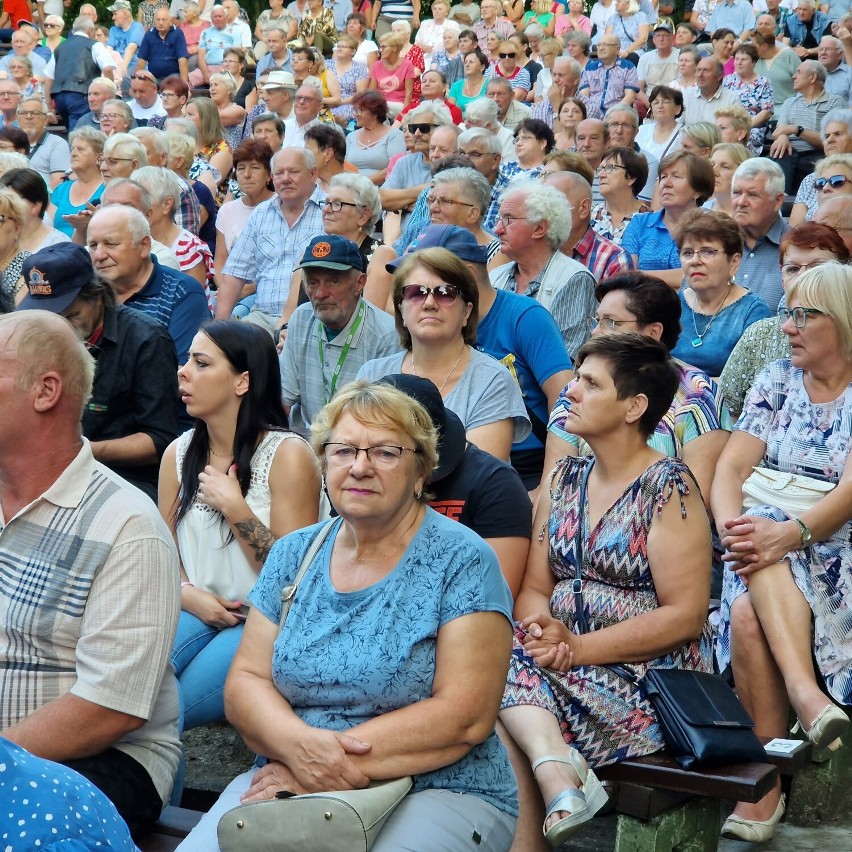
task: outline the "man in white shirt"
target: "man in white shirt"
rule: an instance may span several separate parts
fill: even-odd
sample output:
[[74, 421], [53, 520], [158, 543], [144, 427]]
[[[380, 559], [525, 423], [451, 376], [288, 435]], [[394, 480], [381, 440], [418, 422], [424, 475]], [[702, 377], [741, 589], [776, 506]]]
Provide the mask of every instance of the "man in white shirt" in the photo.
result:
[[653, 31], [653, 42], [655, 46], [655, 50], [647, 52], [640, 56], [637, 68], [640, 91], [636, 99], [648, 105], [648, 95], [653, 88], [659, 85], [668, 85], [678, 78], [678, 65], [679, 51], [673, 47], [674, 37], [672, 26], [668, 23], [664, 22], [657, 25]]
[[239, 18], [240, 7], [236, 0], [224, 0], [222, 6], [226, 12], [227, 27], [238, 32], [241, 46], [245, 49], [251, 49], [253, 45], [253, 40], [250, 26]]
[[282, 148], [294, 147], [305, 148], [305, 132], [311, 127], [319, 123], [319, 113], [322, 107], [322, 90], [307, 82], [296, 91], [292, 114], [284, 121], [285, 127], [285, 135]]
[[146, 125], [149, 119], [155, 116], [165, 116], [166, 112], [158, 92], [157, 81], [151, 72], [146, 69], [136, 71], [131, 77], [130, 92], [133, 99], [127, 103], [140, 127]]

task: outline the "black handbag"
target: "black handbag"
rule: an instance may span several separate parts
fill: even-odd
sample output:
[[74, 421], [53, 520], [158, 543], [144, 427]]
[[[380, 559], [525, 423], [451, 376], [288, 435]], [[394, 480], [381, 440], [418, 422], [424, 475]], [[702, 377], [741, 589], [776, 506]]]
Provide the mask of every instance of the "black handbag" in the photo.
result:
[[[608, 669], [637, 685], [654, 708], [669, 752], [684, 770], [699, 769], [705, 766], [749, 762], [767, 763], [765, 750], [754, 733], [754, 723], [734, 692], [721, 676], [709, 673], [680, 669], [649, 669], [641, 679], [624, 665], [607, 665]], [[575, 534], [575, 578], [573, 582], [576, 621], [582, 634], [589, 631], [584, 609], [582, 570], [582, 529], [587, 483], [593, 463], [587, 467], [580, 486], [577, 530]]]

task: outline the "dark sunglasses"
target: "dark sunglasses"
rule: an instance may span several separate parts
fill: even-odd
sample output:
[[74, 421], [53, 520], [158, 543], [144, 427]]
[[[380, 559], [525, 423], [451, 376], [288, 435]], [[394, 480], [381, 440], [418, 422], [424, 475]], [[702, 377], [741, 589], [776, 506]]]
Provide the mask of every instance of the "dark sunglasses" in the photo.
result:
[[152, 83], [156, 86], [156, 81], [153, 77], [141, 72], [137, 72], [129, 76], [131, 80], [143, 80], [147, 82]]
[[431, 295], [438, 306], [448, 306], [454, 304], [460, 295], [460, 290], [457, 286], [448, 284], [444, 284], [434, 287], [428, 287], [420, 285], [407, 285], [401, 289], [403, 300], [416, 303], [422, 303]]
[[842, 175], [834, 175], [828, 178], [820, 178], [814, 181], [814, 185], [817, 191], [822, 191], [827, 186], [829, 186], [833, 189], [837, 189], [845, 185], [850, 180]]
[[499, 53], [499, 57], [503, 59], [508, 58], [516, 58], [517, 54], [513, 52], [509, 53], [501, 53], [503, 52]]
[[441, 125], [430, 123], [413, 123], [409, 122], [408, 126], [410, 134], [413, 134], [419, 131], [421, 134], [425, 135], [430, 133], [432, 129], [436, 128]]

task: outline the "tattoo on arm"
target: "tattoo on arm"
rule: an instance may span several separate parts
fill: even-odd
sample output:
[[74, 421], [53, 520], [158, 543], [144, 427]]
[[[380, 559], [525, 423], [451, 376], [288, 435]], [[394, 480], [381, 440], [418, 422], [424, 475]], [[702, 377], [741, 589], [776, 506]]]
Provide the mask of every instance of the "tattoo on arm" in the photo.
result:
[[241, 538], [247, 542], [254, 552], [255, 556], [255, 562], [262, 564], [266, 559], [276, 539], [269, 529], [256, 518], [236, 523], [235, 527]]

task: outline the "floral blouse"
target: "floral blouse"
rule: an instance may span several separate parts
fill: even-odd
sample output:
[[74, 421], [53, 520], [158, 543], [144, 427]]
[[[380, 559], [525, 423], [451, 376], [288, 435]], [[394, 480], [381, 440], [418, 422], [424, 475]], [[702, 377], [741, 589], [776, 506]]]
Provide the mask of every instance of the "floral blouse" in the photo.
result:
[[[725, 77], [723, 81], [723, 87], [737, 94], [741, 104], [749, 113], [753, 117], [765, 110], [773, 114], [775, 107], [774, 94], [772, 84], [766, 77], [760, 76], [750, 82], [744, 82], [737, 73]], [[757, 157], [763, 152], [766, 125], [752, 128], [749, 138], [748, 147]]]
[[335, 44], [339, 36], [332, 10], [328, 8], [323, 8], [320, 12], [318, 16], [314, 17], [309, 10], [305, 12], [300, 23], [298, 33], [300, 37], [306, 40], [313, 37], [316, 31], [325, 36]]
[[616, 229], [613, 224], [605, 201], [597, 205], [593, 208], [591, 216], [592, 219], [591, 223], [596, 233], [620, 245], [622, 238], [627, 227], [634, 216], [640, 214], [649, 212], [651, 209], [650, 205], [644, 202], [640, 202], [640, 208], [632, 216], [626, 217]]

